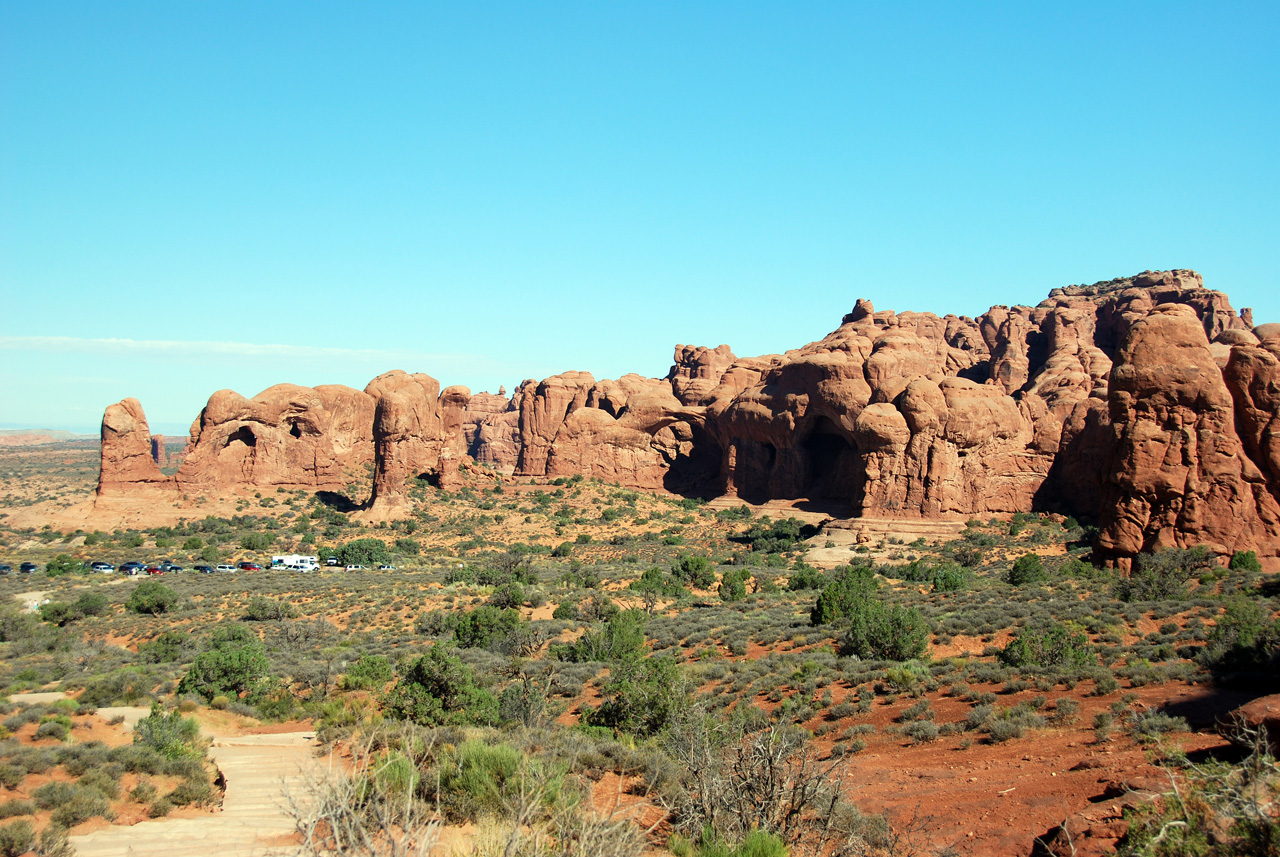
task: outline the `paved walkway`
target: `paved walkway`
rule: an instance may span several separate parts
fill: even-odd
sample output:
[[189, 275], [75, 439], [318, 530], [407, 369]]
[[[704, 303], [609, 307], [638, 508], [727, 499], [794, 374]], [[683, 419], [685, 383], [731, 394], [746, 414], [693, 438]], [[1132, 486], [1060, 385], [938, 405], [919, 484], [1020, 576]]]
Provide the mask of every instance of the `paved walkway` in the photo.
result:
[[293, 822], [284, 811], [286, 789], [300, 790], [301, 771], [314, 761], [314, 732], [213, 738], [210, 756], [226, 778], [226, 790], [221, 812], [200, 818], [154, 819], [129, 827], [113, 827], [71, 838], [79, 857], [242, 857], [257, 857], [288, 852], [287, 838], [294, 830]]

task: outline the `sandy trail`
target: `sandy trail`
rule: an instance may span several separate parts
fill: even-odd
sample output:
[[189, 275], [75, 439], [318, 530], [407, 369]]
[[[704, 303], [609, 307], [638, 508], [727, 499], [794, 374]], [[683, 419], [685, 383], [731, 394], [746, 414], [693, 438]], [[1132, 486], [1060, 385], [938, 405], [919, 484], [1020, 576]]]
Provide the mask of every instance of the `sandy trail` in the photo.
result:
[[[314, 762], [315, 735], [312, 731], [263, 735], [213, 736], [209, 754], [226, 779], [226, 790], [221, 812], [206, 817], [149, 820], [130, 827], [112, 827], [70, 838], [80, 857], [183, 857], [189, 855], [228, 857], [259, 857], [290, 852], [289, 839], [295, 826], [284, 810], [286, 790], [301, 791], [302, 771]], [[132, 715], [145, 716], [146, 708], [131, 713], [113, 709], [113, 713], [126, 713], [126, 723]]]

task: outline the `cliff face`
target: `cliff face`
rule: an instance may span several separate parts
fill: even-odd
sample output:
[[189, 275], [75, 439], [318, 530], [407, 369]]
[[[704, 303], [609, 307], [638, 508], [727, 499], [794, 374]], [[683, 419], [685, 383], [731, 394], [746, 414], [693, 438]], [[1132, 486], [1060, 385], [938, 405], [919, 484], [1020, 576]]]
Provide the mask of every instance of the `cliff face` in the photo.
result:
[[[1280, 324], [1254, 328], [1248, 309], [1237, 315], [1224, 294], [1206, 289], [1194, 271], [1168, 271], [1055, 290], [1037, 307], [996, 307], [976, 318], [878, 310], [861, 300], [828, 337], [780, 355], [739, 358], [727, 347], [676, 346], [674, 365], [665, 380], [629, 375], [614, 381], [575, 371], [519, 385], [511, 398], [440, 387], [430, 376], [388, 372], [361, 392], [340, 387], [274, 387], [249, 401], [225, 390], [214, 395], [192, 431], [191, 451], [173, 481], [184, 487], [285, 484], [342, 491], [353, 468], [375, 467], [372, 507], [392, 516], [405, 502], [407, 481], [416, 476], [448, 482], [466, 459], [525, 477], [582, 474], [637, 487], [757, 501], [804, 497], [846, 507], [852, 515], [942, 516], [1052, 509], [1089, 517], [1101, 525], [1100, 551], [1119, 560], [1153, 547], [1206, 543], [1220, 551], [1253, 549], [1275, 554], [1280, 528]], [[127, 437], [146, 438], [140, 405], [132, 418], [142, 429], [104, 432], [102, 485], [111, 490], [164, 480], [138, 460]], [[107, 410], [113, 425], [122, 425], [127, 402]]]

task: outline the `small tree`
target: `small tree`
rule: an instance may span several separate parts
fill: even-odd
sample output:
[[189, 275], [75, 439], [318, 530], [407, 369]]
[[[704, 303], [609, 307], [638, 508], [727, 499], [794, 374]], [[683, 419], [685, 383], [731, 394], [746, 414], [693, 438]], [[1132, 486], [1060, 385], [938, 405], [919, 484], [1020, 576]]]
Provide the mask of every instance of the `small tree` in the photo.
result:
[[747, 595], [746, 581], [750, 579], [750, 573], [740, 569], [725, 572], [722, 576], [718, 591], [720, 599], [727, 603], [731, 603], [743, 600]]
[[458, 617], [454, 630], [455, 641], [459, 648], [483, 648], [508, 636], [520, 623], [519, 613], [513, 609], [505, 609], [489, 605], [485, 605], [464, 613]]
[[693, 588], [702, 589], [708, 589], [715, 584], [715, 573], [709, 560], [704, 556], [680, 556], [672, 567], [672, 575]]
[[842, 641], [842, 652], [866, 659], [905, 661], [922, 656], [926, 649], [929, 630], [928, 622], [918, 610], [897, 605], [887, 605], [875, 599], [867, 599], [858, 603], [850, 615], [851, 624]]
[[1040, 556], [1035, 553], [1027, 553], [1017, 559], [1006, 576], [1006, 582], [1016, 586], [1020, 586], [1043, 581], [1048, 578]]
[[132, 612], [158, 615], [167, 612], [177, 603], [178, 597], [174, 590], [156, 581], [143, 581], [137, 585], [126, 601], [126, 608]]
[[343, 565], [360, 565], [369, 566], [388, 563], [391, 558], [386, 542], [376, 538], [360, 538], [347, 543], [337, 550], [336, 554]]
[[873, 570], [868, 566], [845, 566], [835, 572], [835, 578], [823, 590], [811, 611], [810, 620], [813, 625], [828, 624], [853, 615], [854, 612], [874, 597], [878, 587]]
[[233, 625], [215, 629], [208, 648], [197, 656], [178, 686], [178, 693], [195, 693], [209, 699], [219, 695], [236, 696], [253, 691], [268, 674], [269, 665], [262, 643], [243, 626]]
[[84, 564], [70, 555], [61, 552], [46, 564], [45, 574], [49, 577], [61, 576], [75, 572], [79, 572], [84, 570]]
[[494, 725], [498, 720], [498, 701], [490, 692], [476, 685], [471, 669], [460, 660], [440, 646], [435, 646], [426, 654], [415, 660], [387, 697], [385, 711], [389, 716], [429, 726], [456, 725]]
[[168, 759], [177, 759], [187, 757], [201, 757], [203, 754], [199, 745], [199, 724], [193, 719], [184, 717], [176, 708], [166, 714], [159, 702], [152, 705], [149, 715], [138, 720], [133, 731], [133, 743], [152, 747], [162, 756]]

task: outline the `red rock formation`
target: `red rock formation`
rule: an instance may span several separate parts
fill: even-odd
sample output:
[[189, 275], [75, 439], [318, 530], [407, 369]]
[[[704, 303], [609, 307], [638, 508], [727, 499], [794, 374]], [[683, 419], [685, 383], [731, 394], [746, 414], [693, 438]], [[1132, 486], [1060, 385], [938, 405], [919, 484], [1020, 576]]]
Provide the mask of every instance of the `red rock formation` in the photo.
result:
[[152, 439], [141, 403], [136, 398], [128, 398], [107, 407], [101, 425], [101, 458], [100, 475], [97, 492], [99, 496], [114, 493], [125, 493], [134, 486], [166, 482], [152, 454]]
[[373, 435], [374, 398], [366, 393], [337, 384], [312, 388], [283, 384], [268, 389], [249, 400], [227, 389], [214, 394], [191, 429], [190, 451], [174, 479], [184, 491], [212, 490], [220, 486], [293, 487], [344, 492], [373, 462]]
[[1205, 544], [1221, 554], [1274, 541], [1280, 533], [1280, 508], [1266, 487], [1265, 478], [1247, 454], [1235, 429], [1235, 405], [1211, 352], [1206, 332], [1216, 327], [1215, 317], [1205, 324], [1191, 305], [1163, 303], [1132, 325], [1116, 356], [1109, 389], [1110, 420], [1117, 437], [1114, 474], [1103, 511], [1103, 525], [1098, 545], [1101, 550], [1121, 557], [1156, 548]]
[[[1250, 549], [1275, 554], [1280, 518], [1280, 324], [1253, 326], [1251, 313], [1234, 314], [1224, 294], [1205, 289], [1198, 273], [1174, 270], [1055, 290], [1036, 307], [995, 307], [978, 318], [877, 310], [862, 299], [829, 336], [784, 354], [740, 359], [727, 347], [676, 346], [673, 366], [664, 380], [630, 375], [598, 382], [588, 373], [571, 372], [521, 384], [511, 398], [440, 386], [430, 377], [396, 372], [378, 377], [362, 392], [340, 387], [274, 387], [249, 401], [226, 390], [214, 395], [193, 430], [189, 454], [174, 481], [186, 488], [286, 484], [341, 491], [369, 464], [375, 464], [373, 508], [389, 517], [406, 505], [408, 481], [422, 474], [442, 485], [460, 484], [472, 459], [494, 472], [539, 477], [581, 474], [641, 487], [748, 499], [806, 498], [844, 507], [849, 515], [955, 516], [1050, 509], [1102, 523], [1101, 548], [1119, 560], [1155, 546], [1207, 543], [1219, 551]], [[127, 453], [137, 429], [127, 428], [108, 445], [104, 419], [104, 486], [157, 480]]]
[[164, 435], [160, 434], [152, 434], [150, 440], [152, 457], [158, 467], [164, 467], [167, 463], [167, 454]]

